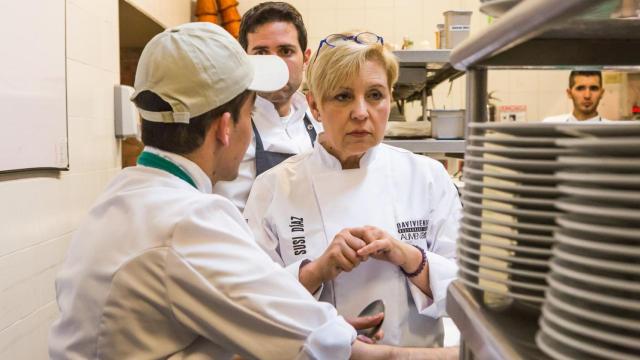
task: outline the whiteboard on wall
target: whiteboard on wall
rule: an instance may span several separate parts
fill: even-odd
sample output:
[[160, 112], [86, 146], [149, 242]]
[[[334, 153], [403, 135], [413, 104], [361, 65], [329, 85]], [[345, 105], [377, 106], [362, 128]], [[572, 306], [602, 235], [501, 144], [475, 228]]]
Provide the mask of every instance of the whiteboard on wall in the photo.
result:
[[0, 32], [2, 36], [2, 45], [0, 49], [0, 117], [2, 124], [0, 132], [0, 172], [30, 169], [68, 169], [66, 85], [65, 64], [66, 60], [65, 47], [65, 0], [29, 1], [17, 1], [0, 1]]

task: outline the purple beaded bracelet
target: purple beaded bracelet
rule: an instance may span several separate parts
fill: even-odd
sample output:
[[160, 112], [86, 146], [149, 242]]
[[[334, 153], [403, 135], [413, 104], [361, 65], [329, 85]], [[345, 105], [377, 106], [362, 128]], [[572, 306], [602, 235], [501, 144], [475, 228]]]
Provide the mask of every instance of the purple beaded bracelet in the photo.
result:
[[421, 273], [426, 265], [426, 255], [425, 250], [420, 247], [415, 245], [411, 245], [420, 250], [420, 251], [422, 255], [422, 259], [420, 264], [417, 270], [413, 272], [409, 273], [405, 271], [401, 266], [400, 269], [404, 275], [410, 278], [414, 277]]

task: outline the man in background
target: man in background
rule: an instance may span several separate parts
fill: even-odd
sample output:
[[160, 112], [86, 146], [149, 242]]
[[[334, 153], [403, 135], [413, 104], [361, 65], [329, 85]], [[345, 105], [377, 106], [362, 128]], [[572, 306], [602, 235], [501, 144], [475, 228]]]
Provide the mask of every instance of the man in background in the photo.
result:
[[249, 55], [276, 55], [286, 62], [289, 72], [289, 80], [283, 89], [272, 93], [258, 93], [252, 117], [253, 138], [240, 165], [238, 177], [233, 181], [220, 181], [214, 187], [213, 192], [229, 198], [242, 212], [254, 181], [257, 176], [291, 156], [312, 149], [317, 133], [322, 131], [321, 125], [312, 118], [308, 111], [308, 106], [304, 95], [298, 91], [302, 81], [305, 67], [309, 60], [311, 52], [307, 47], [307, 32], [300, 13], [292, 6], [284, 2], [264, 2], [250, 9], [243, 15], [240, 27], [239, 42]]
[[573, 109], [572, 113], [548, 117], [542, 120], [545, 122], [551, 122], [555, 123], [570, 122], [596, 122], [607, 121], [599, 115], [597, 109], [600, 101], [604, 93], [604, 89], [602, 86], [602, 75], [600, 71], [572, 71], [569, 78], [569, 87], [566, 91], [567, 95], [573, 102]]

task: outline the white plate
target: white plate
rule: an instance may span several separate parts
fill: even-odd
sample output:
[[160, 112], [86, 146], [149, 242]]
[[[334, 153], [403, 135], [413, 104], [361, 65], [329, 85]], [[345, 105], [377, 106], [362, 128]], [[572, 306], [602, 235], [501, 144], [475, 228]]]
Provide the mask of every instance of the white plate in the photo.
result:
[[631, 280], [631, 281], [624, 280], [612, 277], [613, 276], [601, 276], [587, 273], [582, 269], [573, 269], [569, 263], [565, 264], [561, 264], [561, 259], [553, 258], [550, 262], [550, 267], [553, 272], [562, 276], [586, 283], [618, 290], [640, 294], [640, 282]]
[[499, 190], [516, 194], [534, 194], [551, 196], [555, 196], [560, 194], [559, 190], [554, 186], [535, 186], [518, 184], [508, 185], [489, 181], [485, 178], [484, 180], [477, 180], [467, 177], [463, 177], [463, 181], [466, 185], [488, 188]]
[[592, 201], [587, 201], [582, 199], [570, 198], [562, 198], [557, 200], [556, 205], [557, 208], [567, 212], [572, 213], [610, 217], [616, 219], [620, 219], [636, 221], [640, 221], [640, 208], [633, 208], [622, 206], [623, 205], [613, 206], [603, 201], [598, 202]]
[[568, 135], [582, 137], [591, 137], [595, 136], [600, 137], [608, 137], [619, 136], [623, 137], [628, 136], [640, 136], [640, 121], [620, 121], [618, 122], [594, 123], [575, 123], [565, 124], [557, 129], [559, 132]]
[[548, 225], [532, 223], [518, 221], [518, 219], [512, 218], [513, 221], [505, 221], [499, 220], [486, 216], [478, 216], [464, 211], [464, 218], [467, 218], [476, 221], [508, 227], [516, 229], [520, 229], [538, 231], [551, 233], [554, 231], [559, 229], [559, 227], [554, 225]]
[[465, 148], [468, 153], [475, 153], [482, 154], [486, 153], [499, 155], [511, 158], [522, 159], [554, 159], [561, 155], [579, 154], [577, 150], [556, 147], [542, 148], [536, 148], [528, 147], [524, 148], [510, 147], [486, 146], [477, 146], [469, 145]]
[[607, 241], [603, 241], [604, 238], [600, 236], [596, 236], [594, 240], [589, 238], [591, 237], [583, 233], [563, 229], [554, 233], [554, 238], [558, 243], [562, 243], [577, 247], [582, 249], [586, 249], [592, 251], [596, 251], [605, 254], [614, 254], [619, 256], [628, 257], [637, 256], [638, 249], [637, 245], [632, 245], [615, 243], [608, 239]]
[[529, 254], [541, 256], [551, 256], [551, 250], [546, 248], [533, 247], [509, 244], [506, 244], [502, 242], [490, 241], [491, 240], [478, 239], [470, 235], [463, 233], [458, 234], [463, 240], [485, 246], [501, 249], [509, 250], [524, 254]]
[[599, 310], [594, 306], [588, 306], [590, 304], [578, 301], [569, 294], [559, 293], [556, 289], [550, 288], [545, 295], [546, 302], [562, 310], [580, 317], [582, 317], [591, 321], [597, 322], [611, 326], [636, 331], [640, 331], [640, 321], [625, 317], [617, 316], [619, 314]]
[[559, 343], [541, 330], [539, 330], [536, 334], [535, 340], [537, 345], [542, 351], [548, 355], [553, 359], [558, 360], [571, 360], [587, 358], [588, 355], [578, 350], [565, 345], [566, 344]]
[[[592, 267], [596, 271], [595, 269], [599, 269], [607, 271], [624, 273], [634, 275], [640, 274], [640, 264], [633, 262], [618, 261], [603, 259], [597, 257], [598, 252], [592, 252], [591, 256], [584, 256], [582, 251], [576, 254], [576, 250], [582, 250], [574, 247], [565, 250], [566, 244], [559, 244], [553, 247], [552, 252], [555, 258], [561, 259], [585, 266]], [[573, 251], [569, 251], [572, 249], [576, 249]]]
[[456, 260], [471, 264], [478, 267], [498, 272], [502, 272], [506, 274], [511, 274], [520, 276], [525, 277], [529, 277], [537, 279], [545, 279], [547, 271], [545, 270], [539, 272], [523, 270], [519, 269], [515, 269], [509, 266], [509, 264], [505, 262], [504, 267], [497, 266], [490, 264], [485, 261], [478, 261], [466, 256], [459, 252], [457, 253], [458, 259]]
[[558, 278], [555, 272], [551, 271], [548, 275], [547, 280], [551, 288], [557, 289], [562, 292], [569, 293], [578, 298], [592, 301], [610, 306], [632, 311], [640, 311], [640, 303], [636, 300], [625, 298], [618, 296], [612, 296], [607, 293], [598, 291], [591, 291], [591, 288], [585, 289], [586, 286], [576, 285], [566, 279]]
[[521, 147], [555, 147], [556, 137], [531, 137], [509, 136], [499, 134], [487, 136], [471, 135], [468, 139], [472, 142], [491, 143], [509, 145]]
[[[640, 188], [640, 173], [634, 174], [624, 174], [585, 172], [576, 172], [560, 171], [556, 173], [556, 177], [561, 180], [575, 182], [590, 183], [594, 184], [615, 186], [617, 185], [629, 187], [635, 187]], [[464, 171], [469, 171], [465, 167]]]
[[484, 273], [480, 273], [466, 268], [460, 265], [459, 269], [460, 271], [475, 277], [492, 282], [516, 288], [524, 289], [535, 292], [541, 292], [541, 295], [543, 295], [544, 291], [549, 287], [545, 285], [540, 285], [526, 282], [516, 281], [505, 279], [500, 277], [494, 276]]
[[623, 189], [601, 188], [582, 184], [562, 183], [557, 188], [560, 192], [580, 198], [592, 199], [595, 201], [603, 200], [608, 201], [614, 201], [619, 203], [640, 204], [640, 191], [627, 190]]
[[547, 209], [555, 209], [555, 199], [549, 199], [530, 197], [516, 196], [508, 197], [510, 196], [491, 195], [474, 192], [474, 191], [469, 189], [469, 187], [465, 187], [461, 192], [465, 196], [476, 199], [481, 200], [486, 200], [519, 205], [529, 207], [533, 207]]
[[542, 307], [542, 315], [546, 320], [556, 325], [557, 327], [566, 329], [570, 332], [595, 340], [632, 349], [640, 349], [640, 342], [637, 338], [626, 336], [623, 334], [606, 332], [606, 327], [600, 328], [590, 326], [579, 318], [575, 318], [572, 314], [563, 314], [561, 310], [555, 308], [553, 305], [548, 304]]
[[468, 207], [484, 210], [492, 211], [505, 214], [534, 219], [535, 218], [552, 220], [564, 213], [553, 211], [544, 211], [530, 210], [514, 209], [495, 206], [486, 206], [475, 202], [470, 199], [463, 196], [463, 202], [464, 206], [470, 206]]
[[527, 258], [520, 256], [512, 256], [513, 252], [502, 249], [499, 249], [505, 252], [509, 253], [509, 255], [501, 255], [488, 251], [483, 251], [471, 248], [462, 243], [457, 244], [458, 249], [468, 253], [474, 254], [476, 256], [485, 257], [500, 260], [511, 263], [532, 266], [541, 267], [540, 271], [544, 272], [548, 272], [548, 260], [542, 260], [531, 258]]
[[623, 222], [607, 221], [601, 218], [595, 219], [590, 216], [585, 216], [573, 214], [569, 214], [558, 217], [556, 220], [559, 225], [565, 228], [577, 230], [596, 234], [604, 236], [610, 236], [634, 240], [640, 242], [640, 227], [636, 227], [634, 228]]
[[552, 174], [532, 174], [521, 172], [514, 172], [512, 171], [508, 172], [488, 171], [476, 169], [466, 165], [463, 170], [463, 176], [466, 174], [481, 176], [486, 176], [501, 179], [516, 181], [531, 184], [547, 184], [552, 185], [557, 183], [561, 180]]
[[539, 296], [528, 295], [510, 291], [509, 290], [503, 291], [496, 290], [491, 288], [483, 287], [463, 277], [459, 277], [458, 280], [467, 286], [490, 293], [501, 295], [515, 299], [531, 302], [540, 305], [543, 303], [544, 299], [543, 297]]
[[517, 159], [507, 159], [487, 158], [465, 155], [465, 161], [470, 163], [489, 164], [504, 167], [509, 169], [522, 170], [533, 173], [540, 172], [549, 173], [564, 168], [557, 160], [539, 160]]
[[[547, 348], [548, 344], [543, 340], [540, 344], [544, 351], [551, 351], [551, 353], [561, 359], [586, 359], [593, 358], [594, 355], [600, 358], [621, 360], [634, 359], [640, 359], [632, 353], [616, 351], [604, 344], [582, 337], [577, 337], [571, 334], [567, 334], [549, 324], [545, 317], [541, 317], [540, 326], [542, 337], [546, 336], [554, 341], [558, 342], [560, 346], [553, 345]], [[569, 357], [560, 357], [559, 354], [565, 354], [570, 351], [573, 354]], [[578, 351], [572, 351], [568, 348], [576, 349]]]
[[512, 123], [486, 123], [472, 122], [467, 125], [472, 129], [484, 130], [486, 132], [506, 134], [524, 137], [561, 137], [566, 135], [558, 130], [559, 124], [535, 122], [527, 123], [520, 122]]
[[559, 165], [559, 169], [565, 170], [569, 167], [582, 168], [589, 170], [603, 169], [604, 170], [614, 170], [632, 172], [640, 172], [640, 157], [629, 158], [598, 156], [559, 156], [556, 161]]
[[575, 149], [583, 152], [604, 155], [628, 155], [637, 156], [640, 152], [640, 137], [626, 137], [609, 137], [589, 138], [567, 139], [558, 139], [556, 143], [559, 146], [569, 148], [565, 150]]
[[538, 244], [549, 244], [550, 247], [555, 241], [552, 236], [512, 233], [508, 232], [491, 230], [486, 228], [481, 228], [470, 224], [464, 221], [464, 218], [461, 223], [461, 227], [466, 230], [475, 232], [479, 234], [485, 234], [503, 238], [520, 242], [526, 242]]

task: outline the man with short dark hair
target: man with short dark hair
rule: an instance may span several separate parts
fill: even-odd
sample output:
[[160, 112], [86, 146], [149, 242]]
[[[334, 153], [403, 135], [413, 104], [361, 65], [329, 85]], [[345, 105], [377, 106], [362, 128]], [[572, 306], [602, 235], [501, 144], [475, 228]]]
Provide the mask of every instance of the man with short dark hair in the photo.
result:
[[288, 78], [286, 65], [276, 56], [250, 57], [224, 29], [210, 23], [190, 23], [166, 30], [152, 39], [146, 46], [139, 61], [133, 98], [143, 118], [143, 136], [146, 146], [138, 161], [138, 166], [124, 169], [111, 182], [75, 233], [67, 255], [56, 280], [57, 299], [61, 316], [53, 325], [50, 334], [50, 358], [58, 359], [230, 359], [234, 353], [250, 359], [307, 359], [386, 358], [392, 349], [356, 341], [356, 332], [329, 304], [317, 302], [300, 284], [258, 247], [248, 226], [238, 210], [229, 200], [210, 192], [217, 181], [234, 179], [251, 137], [250, 118], [256, 91], [276, 91], [284, 86]]
[[253, 138], [240, 166], [238, 178], [232, 182], [223, 181], [215, 184], [214, 193], [227, 197], [242, 211], [254, 181], [257, 176], [291, 156], [312, 149], [317, 133], [322, 131], [321, 125], [310, 115], [305, 97], [298, 90], [302, 82], [305, 67], [309, 60], [311, 52], [307, 47], [307, 33], [300, 13], [290, 4], [283, 2], [264, 2], [248, 10], [242, 17], [239, 39], [241, 45], [249, 55], [276, 55], [285, 61], [289, 70], [289, 80], [281, 90], [270, 93], [258, 93], [252, 117]]
[[566, 89], [567, 97], [573, 101], [573, 113], [554, 116], [543, 119], [543, 122], [594, 122], [607, 121], [598, 114], [597, 108], [604, 93], [604, 89], [602, 85], [602, 75], [600, 71], [579, 71], [575, 70], [570, 73], [569, 80], [569, 87]]

